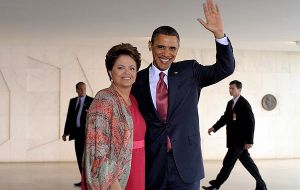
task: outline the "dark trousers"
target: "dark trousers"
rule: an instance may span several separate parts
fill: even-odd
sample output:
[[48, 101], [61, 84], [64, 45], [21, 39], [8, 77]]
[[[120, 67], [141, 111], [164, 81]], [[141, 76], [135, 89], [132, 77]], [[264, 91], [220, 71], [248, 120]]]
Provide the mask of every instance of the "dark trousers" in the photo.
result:
[[82, 172], [82, 162], [84, 147], [84, 137], [79, 137], [81, 138], [75, 138], [75, 149], [77, 161], [79, 170], [80, 170], [80, 175]]
[[168, 152], [167, 167], [166, 176], [164, 182], [164, 186], [163, 184], [162, 190], [199, 190], [200, 188], [200, 180], [193, 183], [184, 183], [181, 178], [178, 172], [173, 155], [172, 150], [169, 154]]
[[256, 187], [258, 188], [266, 186], [266, 185], [262, 178], [256, 165], [250, 156], [249, 151], [243, 148], [245, 147], [230, 147], [223, 161], [223, 166], [218, 175], [217, 176], [216, 180], [214, 180], [210, 183], [214, 186], [218, 188], [226, 181], [230, 174], [237, 160], [238, 158], [242, 164], [253, 177], [255, 178], [256, 182]]

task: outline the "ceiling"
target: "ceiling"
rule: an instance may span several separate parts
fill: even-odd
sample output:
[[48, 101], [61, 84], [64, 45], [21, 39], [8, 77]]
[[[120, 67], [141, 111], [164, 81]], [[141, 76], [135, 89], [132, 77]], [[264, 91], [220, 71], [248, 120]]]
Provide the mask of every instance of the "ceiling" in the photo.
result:
[[[177, 29], [182, 39], [181, 45], [189, 47], [200, 48], [213, 47], [212, 35], [195, 19], [204, 17], [202, 9], [202, 4], [205, 0], [0, 0], [0, 42], [5, 43], [37, 43], [41, 42], [45, 43], [76, 44], [87, 44], [96, 45], [102, 42], [103, 39], [134, 39], [148, 40], [153, 30], [160, 25], [170, 25]], [[226, 34], [229, 36], [235, 48], [248, 49], [289, 51], [300, 51], [300, 46], [297, 46], [293, 41], [300, 40], [300, 24], [299, 17], [300, 1], [298, 0], [226, 0], [216, 0], [222, 14]]]

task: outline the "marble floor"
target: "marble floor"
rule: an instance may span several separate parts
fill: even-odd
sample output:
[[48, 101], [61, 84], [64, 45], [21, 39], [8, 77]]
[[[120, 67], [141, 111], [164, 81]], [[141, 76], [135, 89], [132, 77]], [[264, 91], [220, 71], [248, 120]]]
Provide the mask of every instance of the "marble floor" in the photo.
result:
[[[75, 190], [80, 188], [73, 186], [73, 183], [78, 182], [80, 179], [79, 173], [75, 162], [70, 162], [68, 163], [0, 163], [0, 190]], [[291, 160], [255, 160], [255, 161], [259, 168], [262, 176], [266, 182], [269, 190], [300, 190], [300, 159], [293, 159]], [[237, 163], [229, 178], [221, 188], [223, 190], [255, 190], [255, 181], [239, 162]], [[220, 161], [205, 161], [206, 178], [201, 181], [201, 185], [207, 185], [209, 180], [214, 179], [223, 163]]]
[[[285, 160], [255, 160], [255, 162], [260, 171], [262, 177], [266, 183], [269, 190], [300, 190], [300, 159], [287, 159]], [[238, 160], [234, 168], [226, 182], [222, 185], [221, 190], [254, 190], [256, 183], [254, 179], [247, 171]], [[201, 185], [208, 185], [208, 181], [215, 178], [222, 166], [222, 161], [204, 161], [206, 176], [201, 182]]]

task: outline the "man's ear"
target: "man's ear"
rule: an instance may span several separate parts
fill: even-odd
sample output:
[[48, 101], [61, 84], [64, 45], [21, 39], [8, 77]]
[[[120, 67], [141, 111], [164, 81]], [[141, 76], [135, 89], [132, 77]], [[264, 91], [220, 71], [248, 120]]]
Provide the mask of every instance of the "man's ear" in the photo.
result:
[[152, 42], [150, 41], [149, 40], [148, 45], [149, 51], [153, 50], [152, 49]]

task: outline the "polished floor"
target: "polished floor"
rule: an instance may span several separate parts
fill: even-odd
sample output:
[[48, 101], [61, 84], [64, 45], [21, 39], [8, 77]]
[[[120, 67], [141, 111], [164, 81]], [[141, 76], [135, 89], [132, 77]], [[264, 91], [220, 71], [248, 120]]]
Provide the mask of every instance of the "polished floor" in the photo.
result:
[[[78, 182], [80, 179], [79, 173], [75, 162], [73, 163], [0, 163], [0, 190], [75, 190], [80, 188], [73, 186], [73, 183]], [[300, 190], [300, 159], [293, 159], [291, 160], [257, 160], [255, 161], [259, 168], [262, 176], [266, 182], [269, 190]], [[221, 190], [255, 190], [255, 181], [247, 171], [243, 167], [240, 163], [237, 163], [229, 178], [221, 188]], [[214, 179], [223, 163], [220, 161], [205, 161], [206, 177], [205, 179], [201, 181], [201, 185], [207, 185], [209, 180]]]

